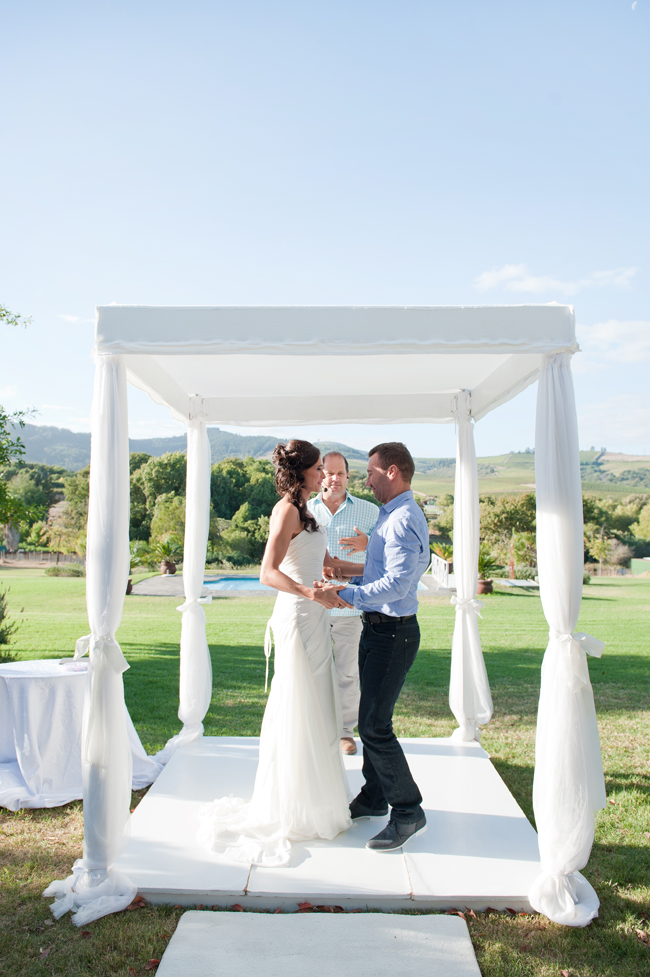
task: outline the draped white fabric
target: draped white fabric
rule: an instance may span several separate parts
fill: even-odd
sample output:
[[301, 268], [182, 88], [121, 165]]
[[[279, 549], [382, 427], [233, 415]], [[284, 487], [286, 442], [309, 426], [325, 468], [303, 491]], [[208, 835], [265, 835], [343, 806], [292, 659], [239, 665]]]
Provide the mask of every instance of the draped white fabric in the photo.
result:
[[468, 741], [480, 739], [479, 725], [488, 723], [492, 715], [492, 703], [488, 679], [482, 652], [477, 617], [483, 604], [476, 599], [478, 576], [479, 531], [480, 526], [477, 466], [472, 422], [467, 394], [458, 397], [457, 419], [458, 429], [454, 508], [454, 568], [457, 592], [451, 601], [456, 607], [455, 624], [453, 637], [449, 701], [451, 709], [459, 725], [452, 735], [453, 739]]
[[91, 467], [87, 545], [87, 607], [91, 633], [77, 641], [75, 659], [89, 653], [90, 671], [82, 731], [82, 761], [84, 808], [84, 857], [76, 862], [71, 877], [53, 882], [43, 894], [56, 896], [51, 909], [56, 918], [72, 909], [74, 922], [78, 927], [109, 913], [125, 909], [137, 892], [130, 880], [110, 867], [126, 844], [131, 792], [132, 762], [128, 736], [122, 674], [129, 667], [114, 636], [121, 620], [129, 568], [129, 461], [125, 367], [118, 356], [98, 356], [92, 418]]
[[595, 891], [578, 870], [586, 865], [594, 838], [594, 814], [606, 801], [595, 708], [585, 653], [601, 655], [604, 643], [575, 631], [581, 603], [583, 567], [583, 519], [577, 424], [569, 353], [547, 356], [539, 378], [536, 436], [537, 547], [541, 602], [551, 632], [543, 663], [536, 740], [536, 760], [533, 798], [543, 870], [528, 895], [531, 905], [557, 923], [583, 927], [598, 914], [599, 901]]
[[187, 450], [186, 515], [183, 566], [183, 579], [185, 602], [177, 608], [182, 614], [182, 624], [180, 650], [180, 695], [179, 718], [183, 723], [183, 728], [179, 734], [171, 738], [155, 758], [165, 763], [177, 747], [203, 735], [203, 720], [210, 705], [212, 690], [212, 667], [206, 633], [206, 620], [202, 604], [211, 602], [211, 597], [202, 597], [207, 544], [210, 518], [211, 451], [205, 422], [199, 419], [191, 419], [188, 426]]

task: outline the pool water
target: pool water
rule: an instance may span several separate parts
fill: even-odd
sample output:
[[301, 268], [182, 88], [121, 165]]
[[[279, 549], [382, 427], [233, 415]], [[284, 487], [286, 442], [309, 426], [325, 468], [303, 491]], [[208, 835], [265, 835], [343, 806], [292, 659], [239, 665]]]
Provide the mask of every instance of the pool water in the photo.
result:
[[[259, 577], [253, 577], [231, 576], [233, 577], [222, 577], [217, 580], [204, 581], [204, 587], [209, 590], [216, 590], [220, 591], [225, 590], [250, 590], [273, 591], [273, 589], [261, 583]], [[418, 590], [427, 590], [426, 586], [418, 581]]]
[[273, 589], [261, 583], [259, 577], [251, 577], [234, 576], [230, 577], [222, 577], [217, 580], [204, 581], [204, 587], [209, 590], [256, 590], [273, 592]]

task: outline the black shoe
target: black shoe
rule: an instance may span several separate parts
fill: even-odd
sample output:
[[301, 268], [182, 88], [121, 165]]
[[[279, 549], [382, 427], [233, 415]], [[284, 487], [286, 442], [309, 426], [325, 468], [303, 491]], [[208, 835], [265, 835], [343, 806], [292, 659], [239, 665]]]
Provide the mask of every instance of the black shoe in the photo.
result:
[[385, 818], [388, 813], [388, 807], [381, 810], [376, 810], [370, 809], [361, 803], [357, 797], [350, 802], [350, 816], [353, 821], [362, 819], [377, 820]]
[[383, 830], [367, 842], [366, 848], [379, 852], [389, 852], [399, 849], [409, 841], [426, 830], [426, 816], [413, 823], [405, 823], [391, 819]]

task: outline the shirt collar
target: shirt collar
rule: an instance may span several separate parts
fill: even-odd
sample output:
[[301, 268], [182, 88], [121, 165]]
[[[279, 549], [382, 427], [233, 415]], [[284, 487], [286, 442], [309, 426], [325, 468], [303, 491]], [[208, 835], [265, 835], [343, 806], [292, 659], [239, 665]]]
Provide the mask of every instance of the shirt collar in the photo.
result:
[[414, 498], [412, 490], [407, 490], [397, 496], [389, 502], [383, 505], [382, 509], [386, 512], [392, 512], [402, 501], [411, 500]]

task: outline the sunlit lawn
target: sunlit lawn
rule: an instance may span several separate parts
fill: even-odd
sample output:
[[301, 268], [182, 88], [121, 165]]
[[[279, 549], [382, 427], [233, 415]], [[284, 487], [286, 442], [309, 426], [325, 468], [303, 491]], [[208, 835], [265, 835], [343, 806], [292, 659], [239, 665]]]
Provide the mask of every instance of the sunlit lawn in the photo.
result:
[[[483, 914], [467, 919], [484, 977], [559, 975], [564, 969], [573, 977], [650, 974], [650, 949], [636, 933], [648, 933], [650, 908], [650, 765], [648, 745], [650, 738], [650, 580], [603, 578], [587, 586], [579, 628], [608, 642], [602, 660], [590, 659], [610, 802], [598, 816], [595, 846], [586, 873], [601, 898], [601, 917], [585, 930], [574, 930], [549, 923], [544, 917]], [[40, 892], [52, 878], [67, 876], [73, 859], [81, 855], [82, 817], [79, 803], [48, 811], [0, 813], [2, 876], [0, 936], [0, 973], [71, 975], [141, 974], [148, 959], [160, 957], [180, 913], [170, 908], [151, 907], [106, 918], [90, 925], [85, 937], [65, 918], [54, 925]], [[534, 729], [540, 665], [548, 629], [536, 595], [506, 591], [488, 596], [480, 625], [495, 706], [495, 717], [484, 733], [483, 744], [525, 813], [532, 819], [531, 793], [534, 757]], [[205, 725], [207, 735], [258, 735], [265, 702], [263, 636], [272, 605], [271, 597], [218, 596], [206, 610], [214, 673], [214, 693]], [[177, 730], [179, 598], [127, 597], [123, 622], [118, 637], [132, 668], [125, 674], [126, 699], [134, 722], [148, 751], [153, 753]], [[77, 637], [87, 632], [83, 580], [45, 577], [38, 570], [0, 570], [0, 580], [9, 586], [12, 607], [26, 611], [13, 649], [23, 658], [70, 655]], [[447, 702], [453, 610], [446, 599], [424, 598], [421, 605], [422, 646], [396, 712], [396, 728], [400, 735], [449, 735], [454, 725]]]

